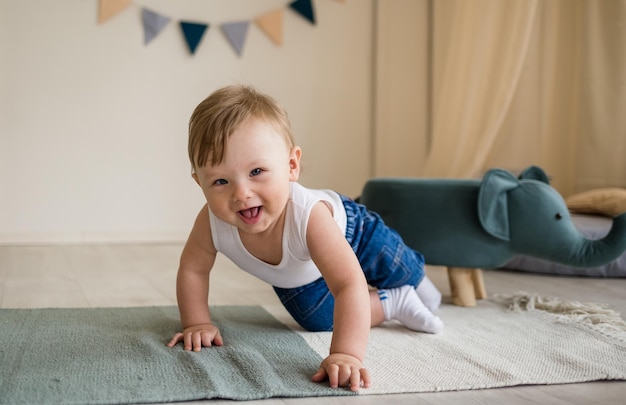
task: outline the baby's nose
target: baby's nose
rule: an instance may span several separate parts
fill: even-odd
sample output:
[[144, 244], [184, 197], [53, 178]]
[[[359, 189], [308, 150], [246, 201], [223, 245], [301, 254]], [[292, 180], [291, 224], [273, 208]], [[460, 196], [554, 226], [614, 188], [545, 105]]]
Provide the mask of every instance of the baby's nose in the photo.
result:
[[252, 194], [252, 190], [251, 189], [248, 185], [244, 184], [237, 184], [234, 190], [233, 197], [234, 201], [244, 201], [250, 198]]

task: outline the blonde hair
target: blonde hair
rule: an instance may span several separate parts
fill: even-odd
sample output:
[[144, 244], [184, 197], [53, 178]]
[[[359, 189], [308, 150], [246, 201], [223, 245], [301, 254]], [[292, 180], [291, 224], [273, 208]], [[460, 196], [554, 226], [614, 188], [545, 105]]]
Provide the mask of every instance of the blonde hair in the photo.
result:
[[274, 99], [256, 90], [252, 87], [243, 85], [235, 85], [221, 88], [214, 92], [196, 107], [189, 121], [189, 131], [188, 152], [193, 171], [209, 163], [213, 165], [223, 162], [227, 142], [229, 137], [243, 122], [252, 117], [264, 120], [275, 127], [284, 138], [288, 147], [292, 148], [294, 143], [287, 114]]

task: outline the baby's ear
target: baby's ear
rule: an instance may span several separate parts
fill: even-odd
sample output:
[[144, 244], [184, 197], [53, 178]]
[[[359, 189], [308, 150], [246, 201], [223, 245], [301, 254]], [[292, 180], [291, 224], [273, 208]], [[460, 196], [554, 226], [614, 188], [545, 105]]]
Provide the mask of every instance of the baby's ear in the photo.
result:
[[197, 174], [194, 169], [194, 171], [192, 173], [192, 177], [199, 186], [200, 186], [200, 184], [199, 179]]
[[290, 181], [297, 181], [299, 177], [300, 169], [300, 159], [302, 154], [301, 147], [295, 146], [291, 149], [289, 158], [290, 176]]

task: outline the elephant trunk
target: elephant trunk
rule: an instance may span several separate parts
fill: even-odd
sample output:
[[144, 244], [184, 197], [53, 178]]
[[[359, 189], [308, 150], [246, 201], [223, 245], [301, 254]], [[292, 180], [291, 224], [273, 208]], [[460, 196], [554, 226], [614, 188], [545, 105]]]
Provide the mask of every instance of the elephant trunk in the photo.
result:
[[626, 212], [614, 218], [610, 232], [602, 239], [596, 240], [583, 240], [580, 248], [570, 256], [570, 260], [566, 260], [572, 265], [578, 267], [594, 267], [603, 265], [616, 259], [626, 250]]

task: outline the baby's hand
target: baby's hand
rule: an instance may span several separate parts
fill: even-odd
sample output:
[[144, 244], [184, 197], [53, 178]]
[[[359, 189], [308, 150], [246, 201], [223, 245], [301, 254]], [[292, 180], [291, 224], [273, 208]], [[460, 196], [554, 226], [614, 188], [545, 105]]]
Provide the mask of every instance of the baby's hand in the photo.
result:
[[172, 339], [166, 346], [171, 347], [182, 341], [184, 344], [184, 350], [192, 350], [197, 352], [201, 350], [202, 347], [220, 346], [224, 345], [218, 328], [212, 324], [201, 324], [199, 325], [195, 325], [187, 328], [181, 333], [176, 333]]
[[323, 360], [319, 369], [313, 376], [312, 379], [315, 382], [320, 382], [328, 379], [331, 387], [336, 388], [340, 386], [349, 386], [352, 391], [358, 391], [360, 387], [368, 388], [370, 384], [369, 374], [358, 359], [350, 355], [339, 353], [333, 353]]

